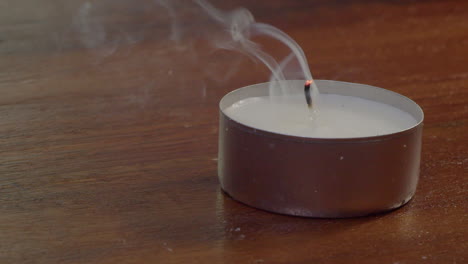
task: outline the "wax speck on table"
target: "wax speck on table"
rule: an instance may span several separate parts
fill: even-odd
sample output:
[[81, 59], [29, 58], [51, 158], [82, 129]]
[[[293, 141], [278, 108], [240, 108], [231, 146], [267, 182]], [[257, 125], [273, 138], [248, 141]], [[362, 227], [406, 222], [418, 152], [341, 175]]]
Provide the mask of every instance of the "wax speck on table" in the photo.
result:
[[201, 92], [203, 98], [206, 98], [207, 94], [207, 88], [206, 84], [203, 83], [202, 87]]
[[167, 242], [163, 242], [163, 244], [162, 242], [163, 246], [167, 251], [172, 252], [173, 252], [173, 249], [167, 245]]

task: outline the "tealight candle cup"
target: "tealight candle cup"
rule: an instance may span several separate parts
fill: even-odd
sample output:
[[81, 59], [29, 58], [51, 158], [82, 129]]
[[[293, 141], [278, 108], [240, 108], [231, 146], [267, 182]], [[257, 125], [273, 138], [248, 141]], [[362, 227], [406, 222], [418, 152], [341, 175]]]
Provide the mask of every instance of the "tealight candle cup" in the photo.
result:
[[[221, 188], [234, 199], [247, 205], [275, 213], [299, 216], [326, 218], [339, 218], [363, 216], [395, 209], [407, 203], [415, 193], [419, 176], [422, 132], [424, 115], [422, 109], [413, 101], [395, 92], [367, 85], [335, 81], [317, 80], [316, 83], [321, 93], [328, 93], [358, 97], [387, 104], [407, 112], [417, 120], [416, 125], [404, 130], [389, 134], [366, 137], [346, 138], [321, 138], [301, 137], [270, 132], [240, 123], [231, 118], [223, 111], [234, 103], [250, 97], [267, 96], [269, 92], [268, 83], [252, 85], [232, 91], [220, 100], [220, 114], [218, 172]], [[292, 87], [302, 87], [304, 81], [289, 81]], [[303, 94], [301, 89], [293, 91]]]

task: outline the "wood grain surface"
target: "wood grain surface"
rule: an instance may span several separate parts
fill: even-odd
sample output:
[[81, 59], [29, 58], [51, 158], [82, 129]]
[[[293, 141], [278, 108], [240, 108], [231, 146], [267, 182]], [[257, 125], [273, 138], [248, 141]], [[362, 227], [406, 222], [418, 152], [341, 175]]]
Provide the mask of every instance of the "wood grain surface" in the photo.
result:
[[[117, 1], [2, 0], [0, 7], [0, 263], [360, 263], [468, 263], [468, 174], [468, 1], [333, 0], [213, 1], [214, 5], [226, 10], [241, 6], [248, 8], [259, 21], [272, 24], [290, 34], [304, 49], [315, 78], [365, 83], [396, 91], [415, 100], [426, 111], [420, 181], [415, 198], [401, 209], [385, 214], [351, 219], [310, 219], [272, 214], [239, 204], [223, 194], [217, 180], [217, 148], [218, 102], [223, 95], [236, 88], [268, 80], [268, 70], [242, 53], [215, 48], [227, 43], [227, 33], [189, 1]], [[277, 42], [258, 38], [264, 49], [280, 59], [288, 51]]]

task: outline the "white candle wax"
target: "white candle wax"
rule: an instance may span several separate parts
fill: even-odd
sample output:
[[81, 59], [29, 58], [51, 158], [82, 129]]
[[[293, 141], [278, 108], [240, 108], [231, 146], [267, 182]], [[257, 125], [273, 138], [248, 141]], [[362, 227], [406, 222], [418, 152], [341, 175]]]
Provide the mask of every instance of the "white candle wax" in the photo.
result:
[[252, 97], [239, 101], [228, 107], [223, 111], [232, 119], [245, 125], [258, 129], [295, 136], [321, 138], [350, 138], [376, 136], [393, 133], [407, 129], [417, 124], [416, 119], [409, 114], [395, 107], [382, 103], [357, 97], [332, 94], [321, 94], [317, 112], [312, 115], [307, 106], [303, 95], [297, 94], [272, 98], [267, 96], [263, 97]]

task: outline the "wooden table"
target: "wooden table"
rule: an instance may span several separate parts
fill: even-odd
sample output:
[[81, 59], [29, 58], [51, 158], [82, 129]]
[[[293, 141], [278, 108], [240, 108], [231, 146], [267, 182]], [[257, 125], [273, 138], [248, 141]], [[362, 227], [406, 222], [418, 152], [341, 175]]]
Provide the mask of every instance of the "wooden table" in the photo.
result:
[[[214, 42], [224, 44], [227, 36], [223, 29], [187, 1], [169, 1], [176, 6], [160, 5], [150, 1], [114, 1], [4, 0], [0, 4], [0, 263], [404, 263], [468, 263], [467, 179], [468, 155], [467, 143], [468, 111], [468, 1], [326, 1], [322, 0], [302, 1], [213, 1], [214, 5], [227, 10], [241, 5], [249, 8], [258, 21], [273, 24], [291, 35], [304, 49], [315, 78], [365, 83], [390, 89], [410, 97], [422, 106], [426, 114], [420, 181], [415, 198], [401, 209], [386, 214], [350, 219], [312, 219], [284, 216], [257, 210], [233, 201], [221, 192], [217, 178], [217, 150], [218, 102], [223, 95], [236, 88], [268, 80], [269, 71], [240, 53], [214, 49]], [[288, 52], [279, 43], [261, 38], [264, 49], [279, 58]]]

